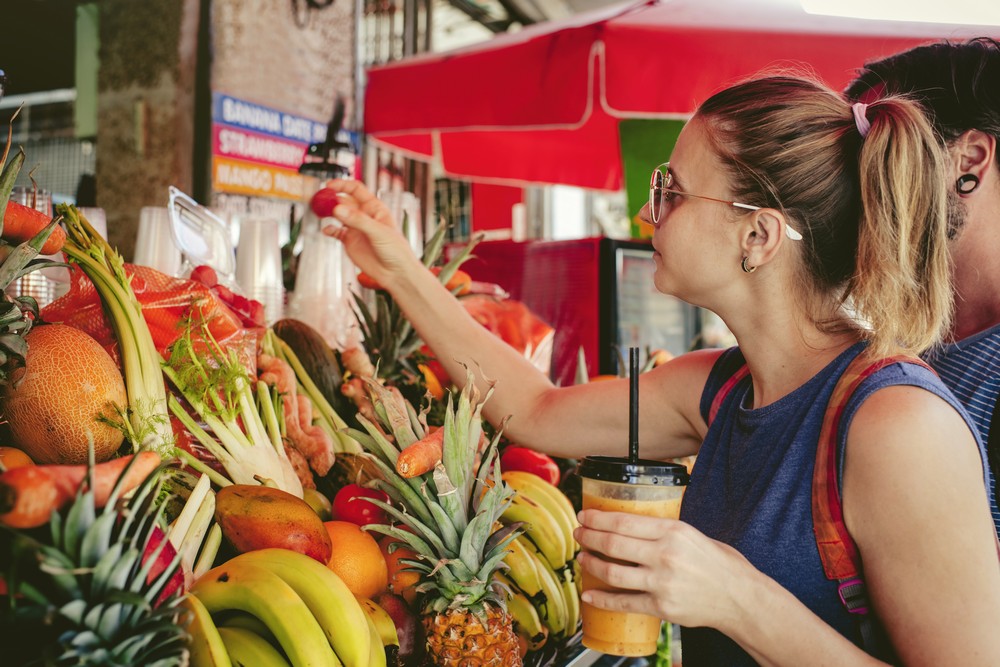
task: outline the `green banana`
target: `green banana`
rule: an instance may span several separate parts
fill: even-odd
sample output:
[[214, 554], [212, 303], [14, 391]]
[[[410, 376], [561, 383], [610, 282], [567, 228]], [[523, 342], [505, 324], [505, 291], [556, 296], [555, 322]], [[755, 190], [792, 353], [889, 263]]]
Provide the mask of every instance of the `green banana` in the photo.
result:
[[367, 622], [368, 630], [367, 639], [371, 648], [370, 655], [369, 667], [387, 667], [387, 662], [383, 642], [375, 623], [373, 619], [366, 614], [365, 618]]
[[573, 567], [569, 564], [557, 574], [561, 575], [560, 580], [560, 584], [567, 610], [567, 620], [565, 634], [568, 638], [575, 634], [581, 619], [581, 603], [575, 580]]
[[507, 576], [530, 598], [541, 592], [542, 586], [534, 559], [528, 552], [521, 537], [510, 542], [510, 549], [504, 561], [508, 566]]
[[246, 552], [236, 558], [264, 568], [275, 574], [291, 587], [303, 600], [321, 627], [335, 653], [345, 667], [367, 667], [370, 660], [370, 648], [367, 639], [367, 623], [364, 612], [355, 597], [339, 577], [330, 569], [309, 556], [286, 549], [272, 548]]
[[[558, 577], [538, 550], [528, 541], [525, 545], [530, 556], [534, 558], [542, 588], [541, 592], [536, 596], [532, 598], [543, 622], [555, 636], [561, 636], [567, 629], [568, 612]], [[522, 535], [519, 540], [524, 539]]]
[[523, 531], [537, 547], [551, 567], [556, 571], [567, 563], [567, 539], [562, 527], [552, 515], [531, 498], [517, 493], [512, 502], [504, 511], [500, 520], [506, 524], [524, 522]]
[[237, 557], [209, 571], [195, 583], [190, 592], [199, 599], [211, 614], [232, 610], [244, 611], [258, 617], [268, 628], [278, 641], [293, 667], [341, 667], [342, 664], [333, 651], [321, 627], [306, 604], [289, 584], [269, 570]]
[[183, 600], [181, 604], [189, 614], [187, 629], [190, 636], [189, 645], [189, 658], [191, 667], [233, 667], [222, 638], [209, 612], [199, 599], [189, 594]]
[[224, 627], [219, 627], [219, 632], [231, 659], [233, 667], [290, 667], [289, 663], [281, 653], [266, 640], [248, 629], [237, 627]]
[[503, 472], [503, 480], [519, 494], [529, 497], [553, 516], [562, 529], [566, 544], [566, 560], [572, 559], [579, 548], [573, 536], [573, 531], [579, 525], [572, 505], [567, 497], [556, 487], [537, 475], [528, 472], [515, 470]]
[[368, 617], [375, 625], [378, 633], [380, 637], [382, 646], [399, 646], [399, 639], [395, 623], [387, 611], [371, 599], [365, 598], [357, 598], [358, 602]]
[[541, 649], [547, 641], [549, 634], [549, 630], [542, 622], [536, 609], [528, 598], [513, 582], [499, 572], [496, 576], [497, 580], [507, 585], [509, 591], [507, 595], [507, 608], [514, 621], [517, 634], [523, 638], [527, 645], [529, 652]]

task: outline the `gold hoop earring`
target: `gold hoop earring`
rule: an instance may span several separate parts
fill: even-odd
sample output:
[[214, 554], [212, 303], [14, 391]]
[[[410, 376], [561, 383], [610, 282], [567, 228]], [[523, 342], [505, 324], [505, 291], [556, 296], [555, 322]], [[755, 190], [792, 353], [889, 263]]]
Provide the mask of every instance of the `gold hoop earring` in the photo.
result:
[[741, 267], [744, 272], [748, 274], [752, 273], [756, 270], [757, 266], [750, 267], [747, 263], [749, 258], [744, 256], [741, 263]]

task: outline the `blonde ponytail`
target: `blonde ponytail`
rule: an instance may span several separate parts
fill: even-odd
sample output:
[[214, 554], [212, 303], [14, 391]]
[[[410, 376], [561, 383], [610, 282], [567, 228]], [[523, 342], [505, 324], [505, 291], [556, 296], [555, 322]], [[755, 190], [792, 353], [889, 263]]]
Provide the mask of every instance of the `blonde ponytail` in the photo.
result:
[[871, 127], [860, 148], [859, 172], [862, 206], [856, 257], [856, 269], [846, 293], [871, 326], [869, 336], [873, 353], [886, 354], [895, 350], [916, 354], [939, 342], [950, 321], [952, 300], [947, 242], [947, 224], [946, 159], [925, 116], [917, 105], [906, 99], [895, 97], [878, 101], [868, 107], [867, 114]]

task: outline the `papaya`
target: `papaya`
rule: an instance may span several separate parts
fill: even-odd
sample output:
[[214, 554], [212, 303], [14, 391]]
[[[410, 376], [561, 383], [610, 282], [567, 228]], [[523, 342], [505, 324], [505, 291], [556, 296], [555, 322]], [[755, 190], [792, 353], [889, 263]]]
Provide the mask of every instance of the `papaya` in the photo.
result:
[[338, 414], [352, 414], [344, 409], [350, 408], [340, 390], [343, 379], [343, 370], [335, 354], [330, 346], [318, 331], [304, 322], [289, 317], [278, 321], [271, 327], [276, 336], [289, 346], [301, 363], [306, 373], [313, 381], [323, 396]]
[[332, 554], [331, 540], [320, 516], [302, 499], [279, 489], [263, 486], [237, 484], [224, 487], [216, 494], [216, 508], [215, 517], [224, 537], [238, 553], [268, 548], [284, 548], [302, 553], [326, 565]]

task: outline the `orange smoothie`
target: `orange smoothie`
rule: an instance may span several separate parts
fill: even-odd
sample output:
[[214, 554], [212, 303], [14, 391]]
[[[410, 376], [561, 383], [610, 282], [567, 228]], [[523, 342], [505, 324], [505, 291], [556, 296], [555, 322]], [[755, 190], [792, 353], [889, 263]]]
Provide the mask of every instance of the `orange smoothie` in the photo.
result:
[[[604, 610], [582, 602], [583, 644], [588, 648], [611, 655], [641, 657], [655, 653], [662, 619], [647, 615]], [[600, 497], [584, 493], [582, 499], [583, 509], [597, 509], [607, 511], [617, 511], [648, 516], [678, 519], [683, 487], [677, 487], [678, 498], [663, 500], [630, 500]], [[611, 591], [618, 590], [584, 570], [582, 582], [583, 591], [590, 589]]]

